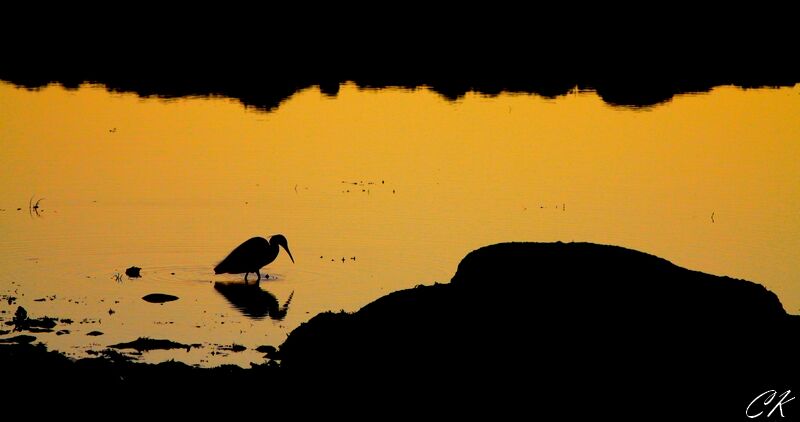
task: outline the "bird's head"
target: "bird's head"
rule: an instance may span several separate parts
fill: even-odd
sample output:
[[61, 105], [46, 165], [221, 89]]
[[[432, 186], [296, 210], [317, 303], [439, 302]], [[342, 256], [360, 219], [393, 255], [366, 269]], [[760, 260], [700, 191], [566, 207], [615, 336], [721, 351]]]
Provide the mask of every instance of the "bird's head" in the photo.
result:
[[285, 249], [294, 264], [294, 260], [292, 255], [289, 249], [287, 240], [284, 236], [280, 234], [275, 234], [277, 235], [273, 235], [270, 239], [270, 243], [279, 245]]

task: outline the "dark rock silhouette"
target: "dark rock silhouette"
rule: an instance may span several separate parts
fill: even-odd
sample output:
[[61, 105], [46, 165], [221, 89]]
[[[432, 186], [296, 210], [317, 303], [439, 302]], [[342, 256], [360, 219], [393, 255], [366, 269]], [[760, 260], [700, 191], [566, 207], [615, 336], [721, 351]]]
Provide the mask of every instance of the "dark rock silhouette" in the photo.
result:
[[18, 335], [13, 337], [0, 339], [0, 343], [5, 344], [27, 344], [32, 342], [36, 340], [36, 337], [29, 335]]
[[137, 278], [142, 277], [140, 273], [141, 269], [140, 267], [133, 266], [128, 268], [127, 268], [125, 272], [127, 276], [133, 278]]
[[153, 303], [164, 303], [174, 301], [180, 299], [176, 296], [167, 294], [159, 293], [153, 293], [151, 294], [145, 295], [142, 299], [148, 302]]
[[144, 351], [157, 350], [184, 349], [188, 350], [192, 347], [189, 345], [183, 344], [169, 340], [144, 338], [143, 337], [130, 342], [116, 344], [108, 346], [109, 348], [116, 349], [133, 349], [140, 352]]
[[230, 283], [218, 282], [214, 282], [214, 288], [234, 306], [245, 315], [254, 319], [261, 319], [267, 316], [274, 320], [282, 320], [286, 315], [294, 293], [289, 295], [284, 305], [280, 305], [276, 297], [271, 293], [263, 289], [257, 284]]
[[[484, 403], [523, 403], [530, 396], [547, 405], [542, 414], [556, 417], [567, 407], [571, 417], [588, 417], [618, 399], [619, 390], [608, 387], [610, 382], [625, 390], [625, 411], [642, 416], [657, 407], [659, 413], [677, 416], [688, 410], [725, 420], [742, 415], [750, 393], [772, 382], [780, 386], [798, 373], [799, 365], [788, 364], [800, 329], [797, 317], [786, 314], [776, 296], [759, 284], [686, 270], [657, 257], [622, 248], [589, 244], [545, 244], [498, 244], [472, 252], [462, 261], [452, 282], [391, 293], [352, 314], [320, 314], [291, 333], [277, 355], [289, 376], [311, 383], [319, 379], [357, 380], [356, 385], [412, 384], [420, 395], [443, 390]], [[570, 408], [570, 403], [580, 395], [581, 408]], [[714, 401], [725, 404], [719, 408], [703, 407]]]

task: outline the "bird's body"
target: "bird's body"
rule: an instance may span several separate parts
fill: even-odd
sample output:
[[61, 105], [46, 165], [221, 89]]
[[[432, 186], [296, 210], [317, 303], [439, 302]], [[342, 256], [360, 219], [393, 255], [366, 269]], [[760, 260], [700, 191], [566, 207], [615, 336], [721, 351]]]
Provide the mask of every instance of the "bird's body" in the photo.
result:
[[283, 235], [278, 234], [273, 236], [268, 240], [262, 237], [254, 237], [244, 242], [236, 248], [214, 268], [215, 274], [229, 273], [234, 274], [245, 273], [245, 283], [249, 273], [256, 273], [258, 283], [261, 277], [260, 269], [266, 265], [272, 262], [277, 258], [279, 251], [279, 245], [284, 248], [293, 262], [294, 262], [291, 252], [289, 250], [287, 240]]

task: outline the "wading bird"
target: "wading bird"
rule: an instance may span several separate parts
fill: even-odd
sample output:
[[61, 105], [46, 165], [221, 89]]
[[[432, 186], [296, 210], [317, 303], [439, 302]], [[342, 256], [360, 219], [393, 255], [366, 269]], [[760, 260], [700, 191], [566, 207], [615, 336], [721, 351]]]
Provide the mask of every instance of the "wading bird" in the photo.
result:
[[266, 265], [274, 261], [278, 255], [280, 246], [285, 249], [294, 264], [294, 260], [288, 246], [286, 238], [280, 234], [272, 235], [269, 240], [261, 237], [254, 237], [244, 242], [236, 248], [214, 268], [215, 274], [220, 274], [224, 273], [235, 274], [245, 273], [244, 281], [247, 283], [247, 277], [249, 273], [257, 273], [257, 284], [261, 279], [260, 269]]

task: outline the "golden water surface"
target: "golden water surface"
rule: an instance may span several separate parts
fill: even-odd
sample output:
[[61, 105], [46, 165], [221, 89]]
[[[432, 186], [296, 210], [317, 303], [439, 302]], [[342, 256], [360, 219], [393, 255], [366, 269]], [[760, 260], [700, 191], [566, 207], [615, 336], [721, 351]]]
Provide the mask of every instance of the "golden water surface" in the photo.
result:
[[[291, 330], [321, 311], [355, 310], [386, 293], [420, 284], [449, 281], [463, 255], [483, 245], [507, 241], [584, 241], [619, 245], [655, 254], [687, 268], [759, 282], [778, 294], [788, 313], [800, 313], [800, 88], [745, 90], [724, 86], [706, 94], [679, 96], [669, 103], [641, 110], [608, 106], [592, 92], [578, 92], [552, 100], [526, 95], [481, 96], [473, 93], [453, 103], [428, 90], [361, 90], [345, 84], [336, 98], [325, 97], [316, 88], [299, 92], [272, 112], [256, 111], [227, 98], [154, 99], [109, 92], [99, 86], [84, 86], [71, 92], [57, 85], [33, 91], [0, 82], [0, 301], [0, 320], [8, 322], [19, 305], [33, 317], [49, 316], [74, 320], [55, 327], [70, 334], [39, 333], [36, 340], [76, 357], [143, 336], [201, 345], [188, 351], [147, 351], [140, 359], [151, 362], [172, 358], [201, 366], [265, 361], [256, 346], [281, 344]], [[255, 315], [214, 289], [214, 282], [240, 282], [242, 275], [213, 275], [212, 267], [243, 240], [278, 233], [286, 235], [296, 263], [283, 253], [263, 271], [271, 276], [259, 285], [282, 305], [291, 297], [286, 315]], [[140, 299], [151, 292], [178, 295], [177, 301], [157, 305]], [[486, 282], [487, 303], [503, 307], [503, 291]], [[141, 266], [143, 278], [129, 279], [123, 272], [132, 265]], [[234, 343], [248, 348], [241, 353], [225, 349]]]

